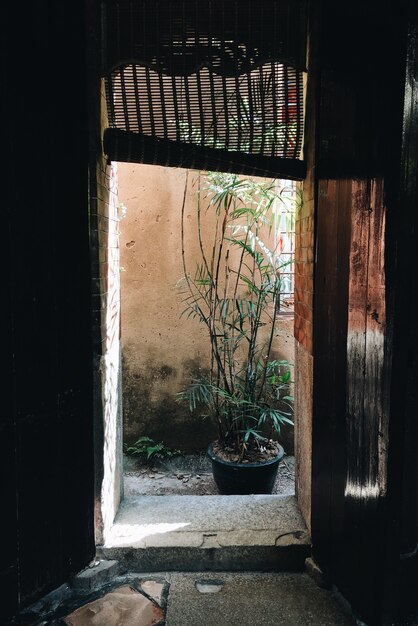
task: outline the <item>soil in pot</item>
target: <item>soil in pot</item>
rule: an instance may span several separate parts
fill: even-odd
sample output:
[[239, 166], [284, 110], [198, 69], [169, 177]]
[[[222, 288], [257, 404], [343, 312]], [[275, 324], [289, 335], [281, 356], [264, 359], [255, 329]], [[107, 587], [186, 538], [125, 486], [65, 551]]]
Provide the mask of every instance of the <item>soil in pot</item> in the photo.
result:
[[278, 443], [270, 440], [259, 448], [248, 449], [244, 459], [240, 462], [238, 454], [231, 448], [223, 446], [221, 442], [215, 442], [208, 447], [208, 455], [212, 462], [212, 469], [215, 482], [221, 494], [225, 495], [240, 494], [271, 494], [274, 488], [279, 464], [284, 455], [284, 450]]

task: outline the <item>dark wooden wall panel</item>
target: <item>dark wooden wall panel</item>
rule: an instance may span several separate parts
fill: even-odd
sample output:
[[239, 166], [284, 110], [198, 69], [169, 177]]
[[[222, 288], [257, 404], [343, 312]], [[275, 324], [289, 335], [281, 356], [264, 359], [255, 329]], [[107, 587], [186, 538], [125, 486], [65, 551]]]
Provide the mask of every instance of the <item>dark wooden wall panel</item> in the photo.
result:
[[[13, 395], [14, 378], [13, 373], [13, 327], [12, 304], [12, 271], [3, 272], [3, 305], [0, 309], [1, 321], [2, 354], [5, 362], [3, 383], [2, 406], [0, 413], [0, 491], [3, 503], [2, 510], [3, 533], [9, 539], [4, 543], [0, 558], [0, 587], [4, 596], [2, 609], [5, 615], [10, 615], [16, 612], [18, 605], [18, 548], [17, 525], [17, 485], [16, 462], [15, 426]], [[3, 244], [0, 249], [3, 253], [1, 257], [3, 265], [8, 264], [12, 254], [12, 244], [9, 230], [5, 228], [3, 234]], [[6, 204], [4, 213], [6, 226], [10, 221], [11, 205]]]
[[58, 446], [54, 449], [51, 445], [52, 441], [60, 442], [59, 425], [54, 414], [47, 415], [34, 412], [34, 414], [20, 419], [17, 425], [17, 463], [19, 474], [18, 489], [19, 505], [18, 509], [19, 523], [19, 560], [20, 578], [19, 591], [24, 602], [28, 602], [36, 597], [42, 589], [53, 586], [57, 575], [62, 576], [63, 567], [62, 558], [62, 547], [65, 540], [60, 503], [61, 481]]
[[316, 312], [314, 331], [315, 358], [314, 373], [314, 403], [316, 419], [313, 436], [313, 535], [315, 556], [357, 610], [369, 616], [377, 614], [385, 559], [382, 534], [384, 522], [383, 505], [387, 489], [387, 458], [389, 407], [390, 339], [387, 334], [386, 319], [385, 258], [385, 221], [386, 211], [382, 181], [345, 180], [319, 181], [316, 286], [315, 292]]
[[418, 278], [417, 271], [418, 227], [418, 5], [414, 2], [410, 7], [408, 23], [407, 60], [405, 75], [405, 93], [402, 138], [401, 183], [398, 213], [389, 216], [387, 243], [391, 251], [391, 269], [396, 277], [391, 292], [395, 312], [393, 330], [393, 375], [391, 381], [391, 414], [394, 418], [389, 425], [388, 483], [388, 502], [390, 507], [397, 512], [388, 522], [385, 535], [397, 537], [396, 552], [393, 558], [394, 564], [385, 584], [385, 607], [394, 624], [418, 624], [418, 599], [417, 592], [418, 570], [418, 423], [417, 415], [418, 397], [418, 326], [416, 318], [418, 307]]
[[[12, 414], [7, 401], [11, 388], [6, 381], [5, 394], [5, 405], [0, 413], [0, 488], [4, 505], [2, 509], [2, 520], [4, 537], [8, 538], [3, 544], [0, 565], [0, 587], [2, 591], [2, 609], [6, 615], [14, 614], [18, 605], [18, 586], [17, 582], [18, 570], [17, 512], [17, 485], [15, 468], [16, 460], [15, 438], [14, 427], [11, 421]], [[8, 373], [13, 370], [7, 369]]]
[[[379, 584], [379, 577], [376, 573], [384, 565], [383, 552], [379, 543], [380, 536], [378, 522], [382, 501], [386, 497], [387, 443], [387, 429], [389, 414], [389, 394], [387, 372], [390, 361], [386, 343], [385, 246], [385, 219], [386, 211], [382, 181], [373, 179], [368, 181], [354, 181], [352, 185], [352, 197], [348, 313], [347, 336], [347, 379], [346, 434], [347, 468], [344, 491], [345, 507], [345, 525], [353, 528], [351, 540], [348, 532], [347, 558], [350, 565], [347, 569], [350, 577], [343, 584], [351, 591], [355, 589], [356, 602], [371, 613], [377, 612], [376, 599], [377, 588], [373, 593], [372, 587]], [[352, 579], [352, 573], [357, 567], [362, 573], [357, 582]]]
[[[406, 3], [345, 2], [336, 4], [323, 0], [320, 20], [322, 36], [319, 57], [319, 110], [316, 169], [318, 194], [317, 207], [317, 258], [314, 299], [314, 365], [312, 533], [314, 556], [362, 619], [371, 625], [400, 623], [399, 584], [394, 585], [391, 601], [389, 581], [395, 582], [400, 546], [401, 477], [402, 455], [407, 442], [399, 410], [391, 397], [391, 386], [399, 373], [394, 368], [393, 327], [406, 314], [394, 307], [395, 294], [400, 291], [398, 259], [402, 245], [400, 223], [402, 111], [405, 80], [407, 18]], [[411, 264], [408, 270], [410, 280], [414, 279]], [[409, 467], [416, 467], [410, 459]]]
[[[347, 469], [347, 495], [354, 498], [361, 497], [373, 500], [386, 491], [386, 452], [388, 410], [387, 401], [387, 379], [385, 379], [386, 332], [385, 255], [385, 210], [382, 181], [354, 181], [351, 230], [347, 346], [347, 400], [348, 444], [359, 452], [350, 459]], [[382, 455], [383, 463], [378, 462]]]
[[3, 179], [6, 226], [3, 232], [7, 254], [4, 264], [8, 308], [5, 327], [8, 332], [6, 347], [7, 368], [5, 412], [1, 411], [1, 435], [0, 440], [2, 511], [7, 527], [7, 547], [2, 549], [0, 571], [2, 595], [0, 619], [64, 582], [70, 575], [85, 566], [94, 555], [93, 521], [92, 370], [88, 210], [88, 157], [84, 2], [74, 2], [69, 12], [63, 5], [46, 1], [23, 7], [7, 5], [5, 12], [4, 48], [4, 80], [7, 85], [2, 97], [4, 106], [3, 153], [6, 163]]
[[319, 182], [317, 216], [317, 261], [315, 278], [314, 343], [314, 418], [321, 415], [321, 421], [317, 418], [314, 422], [313, 437], [312, 530], [315, 542], [314, 547], [322, 562], [331, 568], [345, 558], [345, 539], [342, 532], [344, 525], [344, 491], [346, 467], [345, 440], [345, 422], [346, 374], [345, 365], [347, 326], [348, 280], [348, 254], [350, 237], [351, 201], [351, 180], [328, 180]]

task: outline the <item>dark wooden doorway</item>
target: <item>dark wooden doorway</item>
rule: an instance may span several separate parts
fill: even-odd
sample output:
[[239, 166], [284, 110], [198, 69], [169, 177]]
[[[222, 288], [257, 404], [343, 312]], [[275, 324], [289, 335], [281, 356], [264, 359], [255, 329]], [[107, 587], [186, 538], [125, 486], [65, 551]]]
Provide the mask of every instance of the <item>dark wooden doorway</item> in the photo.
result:
[[417, 538], [417, 481], [416, 428], [410, 396], [416, 387], [416, 325], [411, 316], [412, 301], [416, 301], [416, 275], [410, 268], [416, 266], [417, 142], [416, 58], [417, 53], [416, 18], [398, 6], [352, 3], [335, 4], [323, 2], [320, 24], [317, 172], [317, 262], [315, 280], [314, 353], [312, 537], [315, 558], [361, 618], [369, 624], [404, 624], [412, 614], [414, 601], [410, 589], [416, 558], [414, 554]]
[[22, 7], [8, 5], [3, 36], [4, 79], [6, 87], [2, 94], [4, 120], [3, 153], [3, 199], [5, 222], [3, 233], [3, 278], [5, 282], [4, 325], [7, 333], [5, 390], [0, 418], [0, 474], [5, 541], [0, 565], [1, 613], [6, 618], [44, 593], [66, 581], [72, 573], [84, 567], [94, 555], [93, 514], [93, 451], [90, 291], [88, 212], [88, 150], [85, 93], [84, 6], [77, 2], [66, 12], [64, 5], [41, 2], [35, 5]]

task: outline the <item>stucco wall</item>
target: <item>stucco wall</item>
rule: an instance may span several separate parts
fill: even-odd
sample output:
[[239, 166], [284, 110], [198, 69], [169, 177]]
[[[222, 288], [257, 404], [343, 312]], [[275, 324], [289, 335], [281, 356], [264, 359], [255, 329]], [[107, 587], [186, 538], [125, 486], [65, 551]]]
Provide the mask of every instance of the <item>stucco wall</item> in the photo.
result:
[[[176, 393], [182, 390], [188, 381], [209, 366], [209, 349], [206, 331], [197, 321], [179, 317], [185, 306], [182, 302], [183, 274], [181, 247], [181, 210], [187, 177], [185, 205], [186, 236], [189, 266], [192, 271], [199, 257], [197, 230], [197, 201], [198, 173], [181, 169], [119, 163], [119, 200], [127, 206], [127, 215], [121, 223], [121, 289], [123, 372], [124, 442], [130, 443], [143, 434], [169, 445], [187, 450], [201, 450], [215, 437], [216, 431], [209, 420], [190, 415], [186, 407], [178, 405], [175, 400]], [[277, 324], [276, 354], [294, 363], [293, 318], [282, 316]], [[291, 448], [292, 435], [286, 448]]]

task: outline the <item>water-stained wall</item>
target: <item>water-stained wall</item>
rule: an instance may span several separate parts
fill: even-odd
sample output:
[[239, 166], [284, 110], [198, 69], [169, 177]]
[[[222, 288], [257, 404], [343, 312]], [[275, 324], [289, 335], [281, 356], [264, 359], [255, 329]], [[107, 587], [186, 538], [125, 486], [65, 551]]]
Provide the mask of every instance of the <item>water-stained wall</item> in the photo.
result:
[[[187, 407], [176, 402], [176, 393], [182, 390], [191, 378], [198, 376], [209, 367], [210, 351], [206, 329], [195, 320], [179, 316], [186, 306], [182, 302], [184, 286], [181, 244], [181, 210], [184, 199], [185, 231], [188, 265], [192, 274], [200, 256], [197, 232], [197, 194], [199, 173], [180, 169], [131, 164], [119, 164], [119, 200], [127, 206], [126, 216], [120, 225], [123, 371], [124, 438], [128, 445], [144, 434], [168, 445], [190, 451], [203, 449], [217, 434], [210, 419], [190, 414]], [[293, 318], [282, 316], [277, 325], [276, 353], [290, 362], [294, 361]], [[213, 224], [206, 216], [206, 226], [209, 238]], [[293, 438], [291, 432], [286, 447], [291, 451]]]

